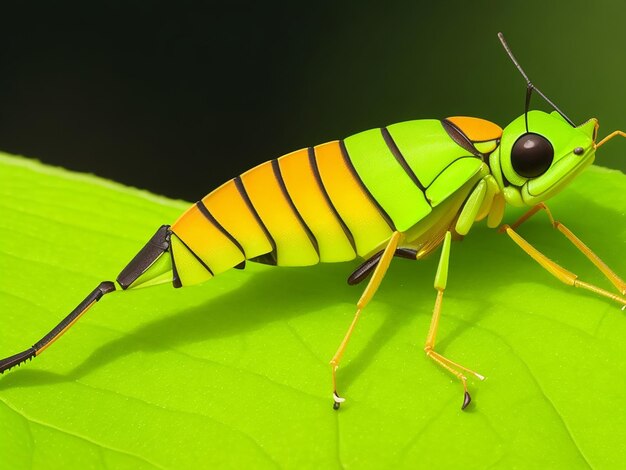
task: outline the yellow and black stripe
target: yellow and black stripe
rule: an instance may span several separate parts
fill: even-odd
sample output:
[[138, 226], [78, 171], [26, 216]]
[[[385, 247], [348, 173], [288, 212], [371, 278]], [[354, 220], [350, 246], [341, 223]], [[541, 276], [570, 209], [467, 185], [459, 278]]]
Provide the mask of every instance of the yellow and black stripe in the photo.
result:
[[369, 192], [354, 169], [341, 140], [300, 150], [260, 165], [226, 183], [205, 197], [181, 216], [172, 226], [172, 249], [175, 266], [182, 286], [200, 282], [248, 260], [283, 266], [304, 266], [324, 262], [346, 261], [369, 254], [388, 238], [393, 230], [393, 223]]
[[481, 119], [454, 117], [443, 122], [435, 120], [410, 121], [357, 134], [343, 141], [335, 141], [297, 151], [259, 165], [228, 182], [209, 194], [183, 214], [172, 226], [172, 248], [175, 267], [182, 285], [198, 283], [248, 260], [282, 266], [305, 266], [323, 262], [338, 262], [371, 255], [396, 231], [405, 231], [422, 219], [480, 169], [483, 163], [479, 157], [496, 146], [499, 135], [497, 126]]

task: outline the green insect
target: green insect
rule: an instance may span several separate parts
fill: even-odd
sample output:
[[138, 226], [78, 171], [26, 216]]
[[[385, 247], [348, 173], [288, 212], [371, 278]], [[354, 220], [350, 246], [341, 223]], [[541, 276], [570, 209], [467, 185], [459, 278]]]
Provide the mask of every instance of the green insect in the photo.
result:
[[[0, 360], [0, 373], [39, 355], [75, 323], [93, 304], [110, 292], [172, 282], [175, 287], [197, 284], [231, 268], [244, 269], [246, 260], [280, 266], [307, 266], [322, 262], [343, 262], [361, 258], [366, 259], [347, 279], [353, 285], [371, 276], [357, 304], [355, 316], [330, 363], [333, 387], [333, 408], [338, 409], [344, 400], [337, 391], [337, 369], [362, 312], [376, 292], [394, 256], [418, 260], [442, 246], [434, 287], [438, 293], [424, 349], [427, 356], [461, 381], [464, 392], [462, 409], [471, 403], [466, 377], [468, 373], [482, 380], [483, 376], [445, 357], [436, 351], [436, 338], [447, 279], [451, 242], [468, 234], [474, 223], [486, 218], [488, 227], [498, 227], [548, 272], [567, 285], [585, 289], [626, 306], [626, 284], [562, 223], [555, 221], [544, 201], [555, 195], [594, 160], [596, 149], [613, 137], [626, 134], [618, 130], [596, 143], [598, 123], [595, 117], [577, 126], [528, 80], [500, 33], [501, 44], [527, 82], [526, 112], [503, 129], [488, 121], [470, 117], [452, 117], [440, 120], [415, 120], [363, 132], [342, 140], [303, 149], [262, 164], [229, 181], [198, 201], [170, 226], [163, 225], [118, 276], [116, 282], [104, 281], [39, 342], [22, 352]], [[541, 253], [516, 232], [517, 227], [540, 210], [546, 211], [553, 225], [590, 260], [619, 291], [617, 295], [582, 280]], [[531, 208], [512, 225], [501, 225], [506, 204]], [[554, 112], [528, 111], [533, 91], [554, 108]]]

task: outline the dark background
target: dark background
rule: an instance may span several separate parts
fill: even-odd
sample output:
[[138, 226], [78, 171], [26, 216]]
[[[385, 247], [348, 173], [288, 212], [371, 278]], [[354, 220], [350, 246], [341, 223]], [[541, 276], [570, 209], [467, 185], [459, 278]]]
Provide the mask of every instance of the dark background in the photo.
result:
[[[223, 181], [263, 161], [303, 147], [347, 136], [362, 130], [404, 120], [466, 114], [486, 118], [503, 126], [523, 112], [524, 83], [502, 50], [495, 34], [501, 30], [534, 82], [577, 123], [593, 116], [600, 118], [602, 136], [616, 128], [626, 129], [626, 1], [518, 2], [475, 1], [459, 2], [220, 2], [181, 1], [59, 2], [0, 2], [0, 150], [97, 175], [173, 197], [196, 200]], [[626, 170], [626, 141], [621, 140], [602, 148], [596, 163]], [[535, 107], [545, 108], [537, 99]]]

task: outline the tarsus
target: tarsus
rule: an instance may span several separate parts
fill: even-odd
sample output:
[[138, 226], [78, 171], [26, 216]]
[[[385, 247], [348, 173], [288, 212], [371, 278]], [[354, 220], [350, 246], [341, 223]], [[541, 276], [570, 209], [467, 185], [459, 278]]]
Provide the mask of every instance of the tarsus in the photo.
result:
[[55, 327], [39, 341], [27, 350], [0, 360], [0, 374], [31, 359], [41, 353], [44, 349], [58, 338], [92, 305], [99, 300], [104, 295], [117, 289], [112, 281], [104, 281], [95, 289], [68, 315]]

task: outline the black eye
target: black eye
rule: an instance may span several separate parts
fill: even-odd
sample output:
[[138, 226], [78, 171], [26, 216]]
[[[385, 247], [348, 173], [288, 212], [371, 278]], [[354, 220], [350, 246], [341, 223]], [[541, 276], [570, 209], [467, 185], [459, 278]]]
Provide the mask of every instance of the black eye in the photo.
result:
[[547, 171], [553, 160], [554, 154], [554, 150], [551, 143], [544, 137], [538, 134], [532, 133], [526, 133], [519, 137], [512, 147], [511, 154], [511, 163], [515, 172], [519, 175], [526, 178], [533, 178], [541, 175]]

